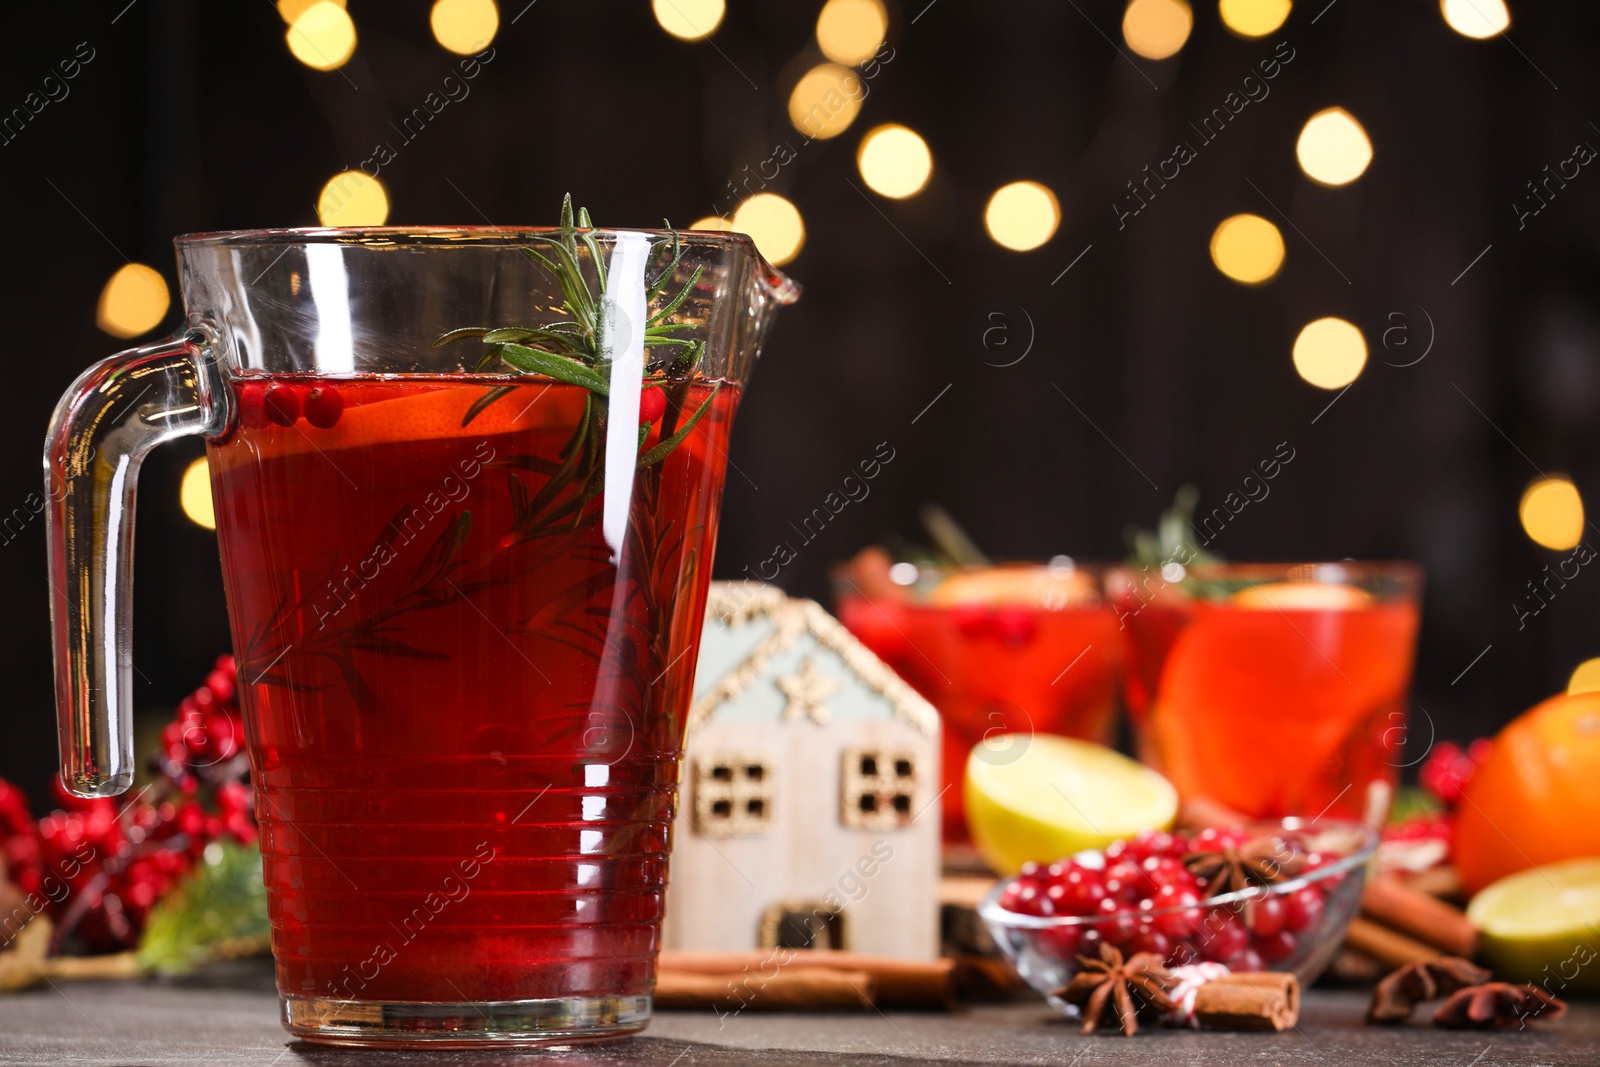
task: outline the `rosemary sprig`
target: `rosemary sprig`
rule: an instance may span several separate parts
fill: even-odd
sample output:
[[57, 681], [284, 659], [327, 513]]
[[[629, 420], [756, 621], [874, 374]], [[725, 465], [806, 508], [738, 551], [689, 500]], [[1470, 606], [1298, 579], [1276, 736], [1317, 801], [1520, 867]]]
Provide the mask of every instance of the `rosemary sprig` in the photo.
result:
[[[574, 213], [570, 193], [563, 201], [560, 227], [554, 235], [536, 235], [522, 252], [552, 275], [563, 293], [562, 306], [569, 319], [541, 327], [466, 327], [445, 332], [434, 341], [436, 347], [473, 337], [481, 340], [487, 350], [476, 366], [480, 372], [500, 364], [516, 373], [540, 375], [586, 389], [602, 398], [609, 397], [609, 382], [604, 354], [603, 313], [607, 284], [605, 260], [586, 208]], [[647, 350], [667, 350], [672, 356], [656, 355], [647, 360], [646, 388], [683, 382], [699, 367], [705, 343], [673, 335], [693, 325], [666, 321], [689, 297], [705, 271], [698, 265], [677, 292], [649, 313], [643, 342]], [[666, 261], [654, 279], [646, 278], [646, 306], [659, 299], [681, 264], [684, 251], [680, 236], [667, 225], [669, 235], [652, 247], [652, 256], [666, 255]], [[509, 386], [496, 386], [470, 407], [461, 423], [465, 427], [487, 407], [511, 391]], [[579, 257], [583, 255], [593, 267], [594, 281], [592, 286]]]
[[[522, 252], [552, 275], [561, 291], [564, 320], [542, 326], [467, 327], [446, 332], [434, 341], [437, 347], [468, 338], [480, 339], [486, 349], [476, 368], [481, 371], [498, 366], [516, 373], [540, 376], [586, 389], [588, 395], [583, 415], [561, 453], [561, 463], [549, 475], [537, 494], [514, 490], [514, 542], [528, 540], [580, 525], [590, 503], [603, 491], [605, 447], [611, 384], [604, 336], [604, 309], [608, 281], [604, 258], [586, 209], [573, 210], [570, 194], [563, 201], [560, 226], [552, 235], [536, 235]], [[651, 249], [652, 258], [664, 261], [654, 276], [646, 270], [646, 307], [651, 307], [643, 337], [648, 354], [643, 389], [662, 388], [668, 397], [658, 444], [645, 449], [653, 425], [645, 422], [639, 430], [637, 464], [641, 470], [660, 464], [679, 446], [709, 410], [718, 388], [684, 419], [688, 388], [704, 356], [704, 342], [673, 335], [693, 324], [667, 321], [688, 299], [704, 272], [699, 265], [670, 297], [666, 290], [682, 264], [684, 247], [679, 235], [666, 224], [667, 235]], [[490, 388], [464, 413], [463, 427], [515, 388], [506, 384]], [[584, 268], [585, 259], [592, 268], [593, 281]]]

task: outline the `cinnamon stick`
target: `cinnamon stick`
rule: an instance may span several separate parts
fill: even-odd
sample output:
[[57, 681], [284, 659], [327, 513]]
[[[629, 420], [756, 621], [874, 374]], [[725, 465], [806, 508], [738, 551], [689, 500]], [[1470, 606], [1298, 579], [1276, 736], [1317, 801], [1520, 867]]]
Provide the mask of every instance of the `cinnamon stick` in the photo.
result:
[[1239, 1031], [1281, 1031], [1297, 1024], [1300, 1008], [1300, 987], [1295, 974], [1270, 972], [1236, 972], [1205, 982], [1196, 989], [1192, 1015], [1201, 1029]]
[[1415, 962], [1436, 958], [1445, 955], [1438, 949], [1367, 919], [1357, 917], [1352, 919], [1346, 933], [1346, 945], [1377, 960], [1390, 970]]
[[1440, 866], [1407, 875], [1403, 877], [1404, 884], [1413, 889], [1437, 898], [1461, 899], [1466, 896], [1459, 874], [1453, 866]]
[[877, 989], [871, 975], [863, 971], [810, 967], [791, 967], [766, 975], [741, 971], [722, 974], [700, 973], [663, 969], [658, 972], [653, 1005], [666, 1009], [697, 1009], [714, 1008], [722, 1010], [821, 1011], [873, 1007]]
[[1190, 796], [1182, 799], [1175, 822], [1177, 828], [1185, 830], [1199, 830], [1208, 828], [1236, 826], [1250, 821], [1248, 816], [1220, 802], [1204, 796]]
[[871, 976], [876, 986], [876, 1005], [883, 1007], [948, 1009], [954, 1005], [954, 960], [947, 958], [931, 961], [920, 961], [874, 956], [831, 950], [787, 949], [765, 949], [750, 951], [708, 951], [668, 950], [660, 953], [660, 970], [719, 975], [744, 974], [767, 976], [792, 968], [811, 968], [863, 972]]
[[1364, 888], [1361, 900], [1361, 910], [1365, 917], [1440, 950], [1447, 955], [1470, 958], [1475, 955], [1480, 933], [1461, 910], [1388, 876], [1373, 878]]

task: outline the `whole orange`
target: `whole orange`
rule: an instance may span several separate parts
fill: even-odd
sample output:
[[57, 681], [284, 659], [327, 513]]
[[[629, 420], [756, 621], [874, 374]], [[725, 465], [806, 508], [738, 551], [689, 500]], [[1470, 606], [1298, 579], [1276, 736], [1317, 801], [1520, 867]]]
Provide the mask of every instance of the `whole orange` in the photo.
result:
[[1514, 719], [1497, 737], [1491, 755], [1477, 769], [1463, 793], [1455, 827], [1454, 860], [1466, 888], [1473, 892], [1508, 874], [1532, 867], [1581, 857], [1600, 856], [1600, 691], [1551, 697]]

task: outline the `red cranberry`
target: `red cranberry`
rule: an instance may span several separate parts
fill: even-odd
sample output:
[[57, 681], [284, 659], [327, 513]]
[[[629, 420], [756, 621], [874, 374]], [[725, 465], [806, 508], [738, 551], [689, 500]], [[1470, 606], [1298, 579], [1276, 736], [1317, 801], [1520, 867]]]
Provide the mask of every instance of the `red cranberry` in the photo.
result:
[[1018, 880], [1029, 881], [1037, 880], [1040, 876], [1042, 868], [1038, 862], [1034, 861], [1027, 861], [1020, 868], [1017, 876]]
[[1285, 925], [1287, 930], [1298, 933], [1314, 928], [1320, 921], [1324, 912], [1324, 903], [1321, 893], [1314, 887], [1308, 886], [1290, 894], [1285, 903], [1286, 908]]
[[1224, 909], [1216, 909], [1203, 920], [1199, 933], [1202, 953], [1210, 960], [1227, 960], [1248, 947], [1249, 935], [1242, 922], [1234, 915]]
[[662, 417], [666, 410], [667, 402], [664, 390], [659, 388], [644, 389], [640, 396], [639, 419], [641, 423], [654, 423]]
[[1164, 913], [1153, 919], [1157, 929], [1175, 939], [1186, 937], [1193, 933], [1200, 924], [1201, 912], [1196, 906], [1200, 901], [1199, 895], [1191, 891], [1175, 889], [1171, 887], [1162, 887], [1156, 898], [1156, 906], [1158, 910], [1177, 907], [1185, 910]]
[[1106, 888], [1098, 872], [1080, 868], [1070, 871], [1058, 885], [1062, 892], [1059, 908], [1065, 913], [1077, 915], [1094, 915], [1107, 895]]
[[302, 401], [299, 391], [292, 386], [279, 384], [271, 386], [265, 391], [264, 406], [268, 420], [283, 426], [292, 426], [302, 413]]
[[1099, 905], [1098, 913], [1105, 917], [1105, 921], [1096, 924], [1097, 928], [1106, 940], [1118, 945], [1126, 945], [1137, 929], [1137, 923], [1134, 913], [1125, 909], [1121, 902], [1108, 896]]
[[1024, 914], [1037, 915], [1047, 914], [1043, 909], [1047, 902], [1038, 886], [1030, 882], [1024, 884], [1018, 894], [1014, 909]]
[[232, 674], [218, 670], [214, 670], [207, 676], [205, 684], [207, 689], [213, 694], [217, 701], [225, 704], [233, 701], [235, 694], [236, 683], [235, 678]]
[[1287, 931], [1281, 931], [1269, 937], [1259, 937], [1252, 943], [1255, 950], [1266, 963], [1275, 963], [1288, 958], [1293, 955], [1297, 947], [1296, 937]]
[[1202, 830], [1194, 837], [1191, 848], [1195, 851], [1218, 851], [1227, 846], [1237, 847], [1248, 841], [1248, 833], [1240, 828], [1217, 828], [1211, 827]]
[[1172, 951], [1172, 940], [1149, 923], [1141, 923], [1137, 928], [1128, 946], [1129, 952], [1151, 952], [1164, 962]]
[[1188, 843], [1181, 838], [1164, 831], [1143, 831], [1129, 843], [1129, 850], [1142, 859], [1165, 857], [1178, 858], [1188, 851]]
[[1185, 889], [1198, 890], [1198, 885], [1194, 878], [1178, 859], [1166, 856], [1152, 856], [1143, 860], [1140, 867], [1152, 886], [1157, 888], [1168, 887], [1175, 889]]
[[304, 408], [307, 421], [317, 428], [328, 429], [336, 425], [340, 419], [345, 405], [339, 390], [330, 386], [319, 386], [312, 388], [306, 396]]
[[264, 403], [266, 388], [260, 382], [246, 382], [238, 388], [239, 417], [241, 424], [247, 428], [258, 429], [267, 425], [268, 418]]
[[1224, 961], [1233, 972], [1257, 972], [1264, 969], [1263, 957], [1255, 949], [1246, 949]]
[[1105, 871], [1104, 882], [1107, 893], [1131, 904], [1148, 895], [1152, 884], [1147, 875], [1135, 864], [1127, 860], [1121, 860], [1109, 865]]
[[1037, 943], [1043, 953], [1059, 960], [1071, 960], [1079, 952], [1083, 935], [1083, 928], [1077, 925], [1063, 925], [1043, 929], [1039, 934]]
[[1004, 645], [1010, 648], [1022, 648], [1033, 640], [1037, 632], [1037, 621], [1032, 612], [1025, 608], [1015, 607], [1003, 607], [996, 612], [994, 618], [995, 631]]
[[1281, 896], [1275, 895], [1268, 895], [1250, 901], [1246, 904], [1245, 913], [1246, 924], [1257, 937], [1265, 938], [1278, 934], [1286, 927], [1286, 906]]
[[991, 632], [993, 627], [993, 617], [985, 606], [977, 604], [958, 604], [952, 608], [951, 614], [958, 631], [966, 638], [973, 639], [985, 636]]

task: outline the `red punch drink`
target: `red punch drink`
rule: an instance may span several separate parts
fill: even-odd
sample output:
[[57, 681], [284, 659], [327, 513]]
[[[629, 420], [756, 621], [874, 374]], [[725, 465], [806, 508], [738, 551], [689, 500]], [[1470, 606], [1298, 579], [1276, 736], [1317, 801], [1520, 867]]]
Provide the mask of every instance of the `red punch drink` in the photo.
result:
[[969, 752], [986, 737], [1012, 733], [1052, 733], [1104, 743], [1110, 742], [1116, 701], [1116, 669], [1121, 660], [1122, 640], [1114, 614], [1099, 595], [1096, 571], [1076, 566], [1013, 565], [945, 572], [919, 567], [914, 586], [900, 586], [878, 572], [888, 564], [870, 549], [835, 574], [840, 621], [940, 710], [943, 741], [943, 838], [951, 843], [967, 842], [963, 780]]
[[[623, 557], [614, 563], [599, 522], [604, 494], [585, 500], [585, 478], [561, 473], [593, 460], [570, 450], [589, 403], [586, 389], [548, 381], [517, 385], [462, 426], [467, 412], [499, 380], [250, 378], [240, 388], [240, 427], [210, 444], [215, 502], [250, 746], [280, 988], [288, 995], [342, 1001], [501, 1001], [648, 994], [652, 985], [671, 816], [691, 673], [667, 668], [696, 656], [736, 386], [697, 383], [685, 391], [683, 417], [711, 404], [665, 459], [637, 471]], [[657, 415], [640, 451], [659, 442], [661, 411], [645, 401], [643, 415]]]
[[1418, 624], [1418, 572], [1408, 565], [1355, 563], [1310, 565], [1210, 565], [1191, 568], [1183, 581], [1172, 583], [1121, 571], [1107, 582], [1114, 606], [1130, 637], [1127, 695], [1143, 758], [1159, 767], [1185, 797], [1203, 797], [1251, 817], [1383, 817], [1406, 756], [1397, 749], [1407, 736], [1406, 703]]

